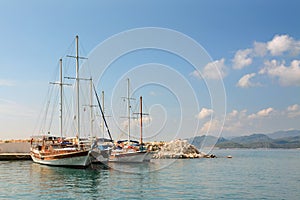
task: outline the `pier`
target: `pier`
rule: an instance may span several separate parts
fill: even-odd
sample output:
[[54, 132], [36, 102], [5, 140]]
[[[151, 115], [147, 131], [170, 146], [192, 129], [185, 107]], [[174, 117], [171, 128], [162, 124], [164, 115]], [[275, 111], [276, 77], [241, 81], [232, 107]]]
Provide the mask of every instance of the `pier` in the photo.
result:
[[27, 141], [13, 142], [15, 141], [5, 141], [7, 142], [0, 143], [0, 161], [9, 160], [31, 160], [30, 153], [30, 143]]
[[31, 158], [30, 153], [0, 153], [0, 161], [13, 160], [31, 160]]

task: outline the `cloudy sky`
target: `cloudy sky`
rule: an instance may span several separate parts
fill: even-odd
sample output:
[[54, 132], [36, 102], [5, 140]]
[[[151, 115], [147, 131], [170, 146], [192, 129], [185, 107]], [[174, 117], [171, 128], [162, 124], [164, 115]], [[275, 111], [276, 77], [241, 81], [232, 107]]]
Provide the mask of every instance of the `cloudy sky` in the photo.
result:
[[[107, 113], [117, 118], [110, 121], [115, 138], [119, 130], [116, 124], [126, 129], [126, 123], [115, 114], [125, 106], [120, 97], [126, 95], [126, 78], [131, 77], [133, 95], [136, 99], [143, 94], [146, 111], [151, 114], [144, 119], [150, 124], [145, 132], [150, 134], [149, 140], [170, 139], [177, 137], [188, 137], [196, 135], [210, 134], [227, 136], [246, 135], [253, 133], [267, 133], [280, 130], [300, 129], [300, 14], [298, 10], [300, 6], [299, 1], [233, 1], [176, 1], [172, 0], [160, 1], [75, 1], [51, 1], [43, 2], [31, 0], [27, 1], [3, 0], [0, 4], [0, 132], [0, 139], [13, 138], [28, 138], [36, 131], [47, 94], [49, 81], [58, 81], [53, 74], [58, 68], [58, 60], [71, 48], [75, 35], [79, 35], [82, 55], [89, 57], [91, 64], [96, 57], [99, 64], [111, 54], [98, 54], [104, 42], [117, 35], [132, 30], [154, 27], [182, 35], [189, 41], [199, 44], [210, 59], [201, 66], [195, 66], [174, 52], [162, 51], [160, 47], [151, 49], [147, 46], [143, 49], [123, 54], [106, 69], [105, 74], [98, 78], [98, 89], [106, 91]], [[164, 43], [168, 39], [154, 35], [136, 36], [141, 40]], [[186, 43], [170, 37], [170, 42], [175, 47], [182, 48]], [[215, 81], [224, 87], [224, 95], [215, 84]], [[117, 50], [108, 45], [107, 52], [113, 53]], [[186, 46], [185, 52], [193, 53], [191, 46]], [[119, 43], [118, 51], [124, 48], [125, 43]], [[95, 66], [85, 66], [90, 72]], [[144, 84], [143, 79], [153, 84]], [[132, 102], [135, 109], [137, 102]], [[225, 106], [220, 109], [219, 104]]]

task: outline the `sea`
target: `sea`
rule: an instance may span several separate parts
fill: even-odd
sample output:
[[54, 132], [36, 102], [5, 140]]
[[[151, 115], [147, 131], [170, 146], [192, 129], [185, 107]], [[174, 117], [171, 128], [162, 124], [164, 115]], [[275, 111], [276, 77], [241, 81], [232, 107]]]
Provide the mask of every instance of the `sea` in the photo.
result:
[[[279, 149], [257, 149], [253, 150], [233, 149], [228, 150], [212, 150], [218, 158], [188, 159], [173, 160], [169, 159], [159, 159], [153, 160], [149, 163], [131, 164], [124, 164], [94, 165], [87, 169], [74, 169], [58, 167], [51, 167], [37, 164], [30, 161], [0, 161], [0, 199], [123, 199], [273, 199], [300, 199], [300, 149], [285, 150]], [[229, 154], [233, 158], [226, 158]]]

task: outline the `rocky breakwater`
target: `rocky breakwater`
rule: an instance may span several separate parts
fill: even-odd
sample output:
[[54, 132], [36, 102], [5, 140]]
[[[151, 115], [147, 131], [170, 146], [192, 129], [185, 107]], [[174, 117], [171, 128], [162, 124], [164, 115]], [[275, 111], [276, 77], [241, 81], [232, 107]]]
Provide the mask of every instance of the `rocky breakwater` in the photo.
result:
[[185, 159], [201, 158], [208, 157], [208, 155], [199, 151], [196, 147], [190, 144], [189, 144], [187, 140], [183, 140], [177, 139], [178, 140], [173, 140], [163, 144], [165, 145], [159, 145], [159, 149], [157, 151], [153, 156], [154, 159], [179, 158]]

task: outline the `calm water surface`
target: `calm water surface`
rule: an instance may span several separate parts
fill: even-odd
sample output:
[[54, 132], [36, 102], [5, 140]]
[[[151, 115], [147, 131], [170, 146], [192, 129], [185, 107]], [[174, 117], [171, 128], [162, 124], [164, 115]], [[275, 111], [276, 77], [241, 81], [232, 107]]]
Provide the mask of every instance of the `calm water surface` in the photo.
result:
[[[122, 164], [115, 164], [109, 168], [102, 166], [94, 166], [90, 169], [73, 169], [45, 166], [36, 164], [30, 161], [0, 161], [0, 199], [248, 199], [300, 199], [300, 150], [216, 150], [212, 152], [220, 158], [212, 159], [176, 160], [155, 160], [151, 163], [130, 165]], [[228, 155], [233, 155], [232, 160], [224, 157]]]

